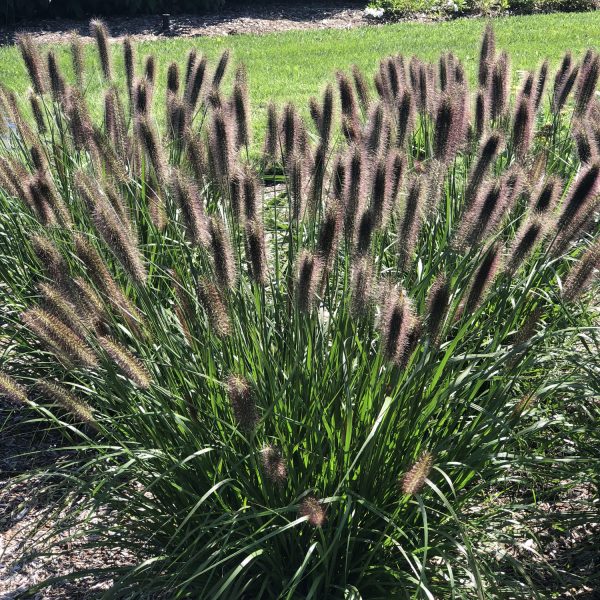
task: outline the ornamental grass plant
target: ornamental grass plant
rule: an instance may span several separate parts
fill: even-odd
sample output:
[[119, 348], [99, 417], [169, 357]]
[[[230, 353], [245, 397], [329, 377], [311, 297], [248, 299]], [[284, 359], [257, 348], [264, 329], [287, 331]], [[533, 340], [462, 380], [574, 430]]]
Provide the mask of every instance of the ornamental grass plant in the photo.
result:
[[[94, 549], [128, 549], [135, 564], [93, 572], [112, 581], [107, 598], [297, 599], [506, 598], [537, 594], [529, 559], [519, 553], [519, 539], [537, 507], [522, 491], [597, 482], [598, 465], [591, 449], [600, 447], [593, 426], [599, 367], [592, 301], [600, 255], [597, 214], [600, 185], [600, 103], [596, 95], [600, 58], [593, 50], [578, 58], [567, 53], [555, 75], [545, 61], [512, 92], [509, 55], [497, 49], [490, 26], [482, 39], [477, 90], [469, 90], [462, 64], [448, 52], [435, 65], [399, 55], [383, 58], [372, 82], [357, 69], [338, 73], [310, 103], [310, 123], [291, 105], [269, 107], [262, 152], [254, 151], [248, 90], [250, 75], [225, 52], [214, 65], [192, 50], [182, 62], [169, 65], [167, 82], [156, 79], [156, 56], [138, 57], [130, 39], [123, 42], [124, 75], [111, 60], [106, 27], [92, 21], [104, 89], [88, 89], [78, 39], [71, 44], [75, 78], [68, 82], [53, 58], [25, 35], [18, 42], [32, 85], [25, 112], [10, 89], [2, 89], [1, 106], [12, 125], [0, 157], [0, 302], [3, 313], [0, 364], [0, 396], [26, 413], [31, 423], [65, 436], [51, 466], [24, 475], [49, 502], [42, 520], [53, 524], [24, 549], [24, 557], [64, 551], [64, 540]], [[95, 93], [104, 95], [103, 122], [93, 121], [86, 104]], [[584, 524], [598, 517], [592, 501], [576, 515]], [[165, 85], [166, 105], [154, 103], [155, 89]], [[224, 93], [221, 82], [232, 75], [231, 93]], [[548, 413], [562, 410], [560, 423]]]

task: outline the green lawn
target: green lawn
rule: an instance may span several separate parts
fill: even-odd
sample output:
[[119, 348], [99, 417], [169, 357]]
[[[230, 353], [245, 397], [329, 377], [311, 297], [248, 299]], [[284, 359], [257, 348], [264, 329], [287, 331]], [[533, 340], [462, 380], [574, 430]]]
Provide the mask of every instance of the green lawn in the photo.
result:
[[[368, 74], [373, 73], [380, 58], [392, 53], [415, 54], [424, 59], [436, 60], [441, 51], [451, 50], [464, 61], [470, 77], [474, 75], [480, 35], [486, 21], [478, 19], [459, 19], [454, 21], [435, 23], [403, 23], [343, 31], [339, 30], [295, 31], [259, 36], [246, 35], [214, 38], [183, 38], [140, 42], [138, 46], [138, 57], [154, 52], [158, 58], [162, 78], [170, 61], [178, 60], [183, 64], [188, 49], [195, 46], [213, 59], [225, 48], [232, 48], [235, 61], [243, 61], [248, 66], [252, 102], [255, 109], [255, 125], [260, 125], [264, 117], [264, 108], [270, 99], [280, 103], [291, 100], [304, 107], [310, 95], [316, 95], [337, 69], [346, 69], [355, 62]], [[578, 54], [588, 47], [600, 45], [600, 12], [592, 13], [562, 13], [501, 18], [494, 21], [499, 47], [509, 50], [515, 71], [535, 68], [544, 57], [549, 57], [553, 67], [568, 48]], [[21, 93], [28, 87], [24, 68], [15, 47], [0, 48], [0, 82]], [[100, 82], [100, 74], [91, 57], [93, 50], [89, 47], [88, 84], [93, 87]], [[68, 64], [66, 47], [58, 51], [64, 64]]]

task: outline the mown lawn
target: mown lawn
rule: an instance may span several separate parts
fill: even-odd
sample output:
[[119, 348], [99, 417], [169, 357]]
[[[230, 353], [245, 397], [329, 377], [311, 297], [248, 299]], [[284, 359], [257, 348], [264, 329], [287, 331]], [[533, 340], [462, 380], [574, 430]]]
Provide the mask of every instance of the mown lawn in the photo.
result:
[[[319, 93], [325, 81], [330, 81], [334, 72], [357, 64], [368, 74], [373, 73], [380, 58], [392, 53], [413, 54], [428, 60], [437, 60], [439, 53], [450, 49], [463, 61], [470, 77], [474, 76], [480, 36], [486, 21], [478, 19], [458, 19], [454, 21], [435, 23], [402, 23], [346, 30], [293, 31], [260, 36], [250, 35], [210, 38], [180, 38], [138, 42], [138, 59], [149, 53], [157, 54], [160, 67], [159, 76], [164, 78], [167, 65], [176, 59], [183, 65], [188, 49], [195, 47], [214, 59], [225, 47], [233, 50], [234, 60], [244, 62], [248, 69], [255, 124], [260, 127], [264, 119], [266, 103], [270, 100], [280, 103], [293, 101], [304, 108], [309, 97]], [[553, 68], [567, 49], [577, 55], [590, 46], [599, 47], [600, 12], [594, 13], [549, 14], [499, 18], [494, 23], [499, 48], [506, 49], [511, 56], [516, 81], [519, 70], [532, 69], [544, 58], [550, 58]], [[0, 80], [2, 84], [21, 93], [26, 91], [28, 85], [25, 70], [15, 47], [0, 48]], [[101, 77], [96, 61], [95, 48], [88, 47], [88, 85], [93, 88]], [[67, 46], [57, 50], [65, 69], [70, 72]], [[160, 94], [155, 101], [162, 102]]]

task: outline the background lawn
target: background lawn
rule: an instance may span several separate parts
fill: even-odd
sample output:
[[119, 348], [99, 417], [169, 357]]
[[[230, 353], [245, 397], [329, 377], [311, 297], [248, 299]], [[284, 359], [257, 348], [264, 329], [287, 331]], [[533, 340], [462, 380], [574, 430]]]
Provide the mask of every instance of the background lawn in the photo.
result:
[[[164, 79], [167, 65], [176, 59], [184, 67], [186, 52], [194, 46], [214, 60], [224, 48], [231, 48], [234, 54], [233, 63], [244, 62], [248, 68], [255, 126], [262, 129], [267, 101], [272, 100], [278, 103], [293, 101], [305, 110], [309, 96], [319, 94], [324, 83], [332, 80], [335, 71], [356, 64], [370, 77], [374, 72], [380, 59], [392, 53], [413, 54], [428, 60], [437, 60], [441, 51], [451, 50], [462, 60], [473, 82], [481, 34], [486, 21], [479, 19], [458, 19], [454, 21], [431, 23], [411, 22], [353, 29], [345, 31], [333, 30], [292, 31], [261, 36], [247, 36], [179, 38], [138, 42], [138, 63], [145, 54], [154, 53], [159, 61], [159, 77]], [[551, 73], [566, 50], [572, 50], [576, 56], [590, 46], [599, 47], [600, 12], [584, 13], [562, 13], [498, 18], [494, 23], [499, 48], [508, 50], [513, 62], [514, 81], [518, 81], [518, 70], [534, 69], [547, 56], [551, 61]], [[0, 83], [21, 93], [25, 92], [28, 85], [24, 67], [16, 47], [0, 48]], [[101, 75], [96, 60], [95, 45], [88, 46], [88, 86], [93, 87], [100, 83]], [[66, 72], [71, 73], [67, 46], [63, 45], [57, 52]], [[164, 97], [157, 95], [156, 102], [164, 102]]]

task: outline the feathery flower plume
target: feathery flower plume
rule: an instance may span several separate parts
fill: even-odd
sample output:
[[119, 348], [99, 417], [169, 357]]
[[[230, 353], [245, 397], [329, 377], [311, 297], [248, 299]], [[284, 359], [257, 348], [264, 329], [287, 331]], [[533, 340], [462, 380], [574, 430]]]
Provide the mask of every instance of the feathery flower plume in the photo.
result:
[[121, 220], [106, 198], [97, 188], [92, 180], [81, 172], [75, 175], [75, 183], [79, 193], [87, 206], [94, 224], [101, 237], [125, 270], [135, 282], [141, 285], [145, 283], [147, 276], [141, 253], [131, 230]]
[[123, 41], [123, 58], [125, 65], [125, 79], [127, 83], [127, 93], [129, 96], [129, 103], [130, 109], [133, 105], [135, 70], [135, 51], [133, 47], [133, 40], [127, 35]]
[[203, 177], [207, 169], [204, 145], [200, 136], [189, 128], [185, 129], [185, 137], [187, 157], [191, 168], [192, 175], [199, 186], [203, 186]]
[[157, 69], [155, 56], [151, 54], [145, 57], [144, 66], [144, 76], [146, 80], [149, 84], [152, 89], [154, 88], [156, 79], [156, 71]]
[[96, 421], [94, 417], [92, 408], [85, 402], [76, 397], [66, 389], [53, 382], [42, 380], [38, 380], [35, 385], [35, 389], [45, 400], [49, 400], [55, 403], [83, 423], [90, 425], [93, 429], [97, 429]]
[[80, 311], [83, 320], [95, 326], [100, 322], [106, 318], [106, 312], [104, 304], [101, 299], [88, 282], [81, 277], [77, 277], [66, 285], [61, 283], [61, 288], [63, 288], [65, 293], [69, 294], [71, 303]]
[[360, 70], [357, 65], [353, 65], [351, 71], [352, 69], [352, 74], [356, 91], [363, 113], [366, 113], [370, 104], [370, 96], [368, 88], [367, 82], [363, 74]]
[[227, 379], [226, 383], [228, 396], [235, 419], [242, 430], [247, 431], [253, 430], [257, 425], [259, 418], [253, 393], [249, 384], [246, 379], [238, 375], [230, 375]]
[[76, 149], [82, 151], [90, 148], [93, 143], [93, 127], [89, 113], [80, 91], [76, 88], [70, 87], [67, 93], [66, 111], [73, 141]]
[[141, 118], [138, 123], [138, 127], [139, 137], [146, 154], [150, 160], [159, 182], [165, 182], [167, 177], [167, 163], [162, 151], [162, 147], [159, 142], [158, 135], [154, 126], [145, 118]]
[[284, 145], [284, 155], [287, 160], [297, 148], [298, 142], [298, 133], [299, 119], [293, 104], [287, 103], [284, 108], [282, 122], [282, 129]]
[[282, 456], [280, 449], [271, 445], [267, 445], [260, 451], [261, 462], [264, 473], [269, 480], [274, 483], [280, 485], [284, 482], [287, 477], [287, 467], [285, 459]]
[[258, 186], [258, 181], [255, 173], [250, 169], [244, 169], [243, 187], [244, 209], [245, 218], [250, 221], [259, 221], [259, 202], [260, 194]]
[[434, 154], [435, 158], [444, 164], [449, 164], [454, 158], [459, 148], [461, 141], [461, 130], [462, 126], [459, 109], [449, 94], [445, 94], [438, 105], [435, 122], [434, 143]]
[[565, 230], [575, 221], [577, 216], [586, 211], [588, 205], [597, 201], [598, 192], [600, 191], [600, 163], [594, 163], [581, 172], [574, 183], [572, 184], [557, 223], [557, 231]]
[[406, 169], [406, 164], [403, 155], [397, 150], [390, 153], [387, 160], [386, 174], [388, 178], [388, 182], [386, 184], [388, 198], [387, 203], [388, 214], [383, 213], [384, 218], [382, 222], [382, 226], [387, 223], [387, 219], [389, 218], [389, 213], [396, 205], [397, 198], [402, 184], [402, 180]]
[[319, 133], [321, 129], [322, 113], [322, 108], [317, 99], [314, 96], [309, 99], [309, 111], [314, 124]]
[[560, 88], [554, 90], [555, 92], [552, 105], [552, 109], [555, 114], [559, 113], [565, 105], [578, 76], [580, 67], [576, 64], [566, 76]]
[[413, 496], [420, 494], [433, 465], [434, 456], [429, 452], [425, 451], [403, 477], [401, 483], [402, 493]]
[[235, 81], [233, 89], [233, 107], [235, 116], [236, 136], [236, 145], [238, 148], [243, 146], [248, 147], [250, 143], [249, 108], [247, 73], [244, 67], [240, 66], [236, 71], [235, 77]]
[[186, 68], [184, 84], [187, 90], [188, 85], [196, 64], [197, 60], [197, 50], [193, 47], [188, 53], [186, 63]]
[[34, 235], [31, 239], [34, 252], [42, 266], [46, 275], [50, 280], [60, 284], [66, 281], [69, 276], [68, 267], [66, 261], [53, 242], [47, 238], [40, 235]]
[[295, 221], [303, 217], [305, 208], [305, 196], [304, 192], [306, 183], [306, 163], [298, 153], [294, 152], [288, 159], [289, 183], [289, 198], [292, 210], [292, 215]]
[[312, 526], [316, 528], [320, 528], [324, 525], [326, 518], [326, 513], [321, 503], [313, 496], [307, 496], [300, 505], [299, 510], [299, 516], [307, 518], [307, 522]]
[[91, 20], [90, 25], [91, 35], [95, 38], [97, 44], [102, 71], [105, 79], [108, 81], [112, 81], [112, 68], [111, 61], [108, 38], [109, 36], [108, 31], [104, 23], [99, 20]]
[[322, 265], [320, 259], [311, 252], [303, 250], [299, 257], [297, 270], [298, 274], [297, 279], [297, 297], [298, 307], [301, 312], [311, 312], [316, 301], [316, 295], [322, 271]]
[[494, 244], [486, 250], [485, 255], [473, 278], [469, 290], [469, 294], [465, 304], [465, 313], [470, 314], [480, 305], [487, 290], [492, 283], [496, 275], [499, 265], [501, 257], [498, 244]]
[[164, 200], [161, 193], [156, 190], [154, 186], [148, 185], [146, 191], [148, 200], [150, 219], [159, 232], [164, 232], [168, 222], [168, 217], [166, 213]]
[[42, 67], [42, 60], [38, 48], [31, 35], [27, 34], [22, 34], [17, 37], [17, 45], [21, 54], [30, 78], [34, 90], [36, 94], [41, 95], [45, 93], [46, 89], [46, 77]]
[[102, 258], [94, 247], [81, 235], [81, 234], [75, 235], [75, 246], [77, 255], [87, 269], [88, 276], [94, 284], [104, 295], [107, 301], [111, 303], [119, 312], [132, 328], [137, 331], [142, 318], [138, 311], [125, 296], [120, 288], [108, 270]]
[[211, 282], [206, 278], [202, 278], [198, 284], [198, 298], [207, 315], [211, 327], [218, 337], [223, 337], [229, 335], [231, 331], [231, 323], [227, 308], [218, 287]]
[[334, 108], [333, 89], [331, 84], [328, 84], [325, 89], [323, 95], [320, 130], [321, 138], [321, 144], [326, 151], [330, 144], [333, 124], [333, 112]]
[[598, 81], [600, 74], [600, 55], [592, 51], [588, 51], [589, 55], [586, 55], [587, 59], [584, 63], [580, 71], [575, 92], [575, 115], [579, 117], [585, 116], [588, 112], [595, 94]]
[[167, 90], [173, 94], [178, 94], [180, 85], [180, 76], [178, 63], [173, 62], [168, 66], [167, 79]]
[[46, 125], [42, 107], [40, 102], [40, 98], [31, 90], [29, 94], [29, 100], [33, 116], [36, 123], [36, 126], [39, 134], [42, 135], [47, 132], [47, 127]]
[[357, 122], [358, 120], [358, 111], [353, 88], [351, 83], [347, 75], [341, 72], [337, 72], [337, 77], [342, 114], [347, 117], [352, 121]]
[[541, 183], [532, 204], [533, 211], [539, 214], [552, 212], [562, 192], [562, 181], [556, 176], [550, 176], [547, 180]]
[[344, 189], [345, 189], [346, 175], [346, 165], [344, 156], [340, 154], [337, 154], [334, 159], [333, 164], [330, 183], [331, 191], [331, 196], [335, 199], [341, 201]]
[[28, 183], [28, 194], [31, 199], [33, 209], [40, 223], [45, 226], [55, 225], [57, 218], [42, 190], [39, 177], [35, 177], [30, 179]]
[[222, 181], [226, 180], [232, 172], [232, 166], [234, 162], [233, 143], [230, 127], [230, 123], [222, 109], [214, 109], [209, 135], [209, 146], [210, 156], [216, 178]]
[[390, 208], [389, 203], [389, 190], [388, 186], [391, 182], [391, 178], [388, 174], [388, 168], [392, 166], [388, 164], [388, 160], [384, 157], [379, 159], [375, 169], [372, 185], [370, 209], [372, 213], [374, 227], [378, 228], [387, 223], [387, 219], [389, 215]]
[[183, 101], [178, 97], [170, 92], [168, 92], [167, 100], [168, 132], [170, 138], [179, 143], [183, 139], [184, 135], [188, 128], [187, 123], [188, 117], [186, 107]]
[[367, 129], [364, 136], [365, 142], [365, 149], [370, 155], [375, 156], [378, 154], [383, 140], [382, 132], [384, 127], [384, 121], [385, 117], [383, 104], [381, 101], [376, 103], [371, 112], [367, 121]]
[[593, 245], [589, 247], [574, 267], [571, 268], [564, 283], [562, 293], [565, 300], [571, 302], [586, 292], [590, 287], [594, 279], [597, 279], [600, 272], [600, 241], [596, 241]]
[[427, 300], [427, 329], [432, 340], [436, 343], [447, 310], [450, 297], [450, 290], [449, 283], [444, 273], [437, 276], [429, 292]]
[[486, 129], [487, 117], [487, 106], [486, 97], [484, 91], [479, 90], [476, 97], [475, 108], [475, 140], [481, 140]]
[[339, 240], [341, 225], [341, 209], [337, 200], [331, 200], [326, 206], [319, 230], [316, 249], [317, 254], [323, 265], [326, 269], [330, 268], [336, 252]]
[[133, 96], [134, 104], [134, 111], [136, 116], [143, 117], [148, 115], [150, 108], [150, 103], [151, 91], [149, 88], [148, 82], [144, 79], [139, 79], [133, 83], [134, 92]]
[[142, 363], [126, 348], [115, 340], [105, 336], [99, 336], [97, 339], [100, 346], [126, 376], [141, 389], [149, 389], [151, 382], [151, 377], [149, 373]]
[[543, 238], [545, 230], [544, 223], [539, 217], [533, 217], [524, 223], [517, 234], [510, 251], [506, 269], [507, 273], [514, 273], [523, 262], [531, 253], [539, 241]]
[[264, 148], [264, 154], [267, 160], [274, 160], [278, 153], [278, 131], [279, 127], [277, 109], [274, 103], [270, 102], [267, 108], [267, 124]]
[[78, 88], [83, 88], [84, 78], [84, 48], [81, 37], [75, 33], [70, 36], [70, 44], [71, 60], [74, 74], [75, 74], [76, 83]]
[[408, 137], [412, 132], [415, 118], [414, 103], [412, 94], [407, 88], [403, 93], [399, 102], [397, 112], [396, 146], [400, 148], [404, 146]]
[[582, 123], [575, 121], [572, 127], [571, 133], [575, 141], [577, 152], [579, 159], [582, 164], [594, 162], [593, 160], [597, 159], [596, 147], [593, 147], [585, 127]]
[[222, 290], [233, 289], [235, 285], [237, 278], [236, 268], [230, 239], [223, 222], [219, 217], [215, 216], [209, 219], [208, 228], [210, 238], [210, 244], [216, 280], [217, 284]]
[[488, 137], [481, 147], [480, 151], [474, 166], [470, 174], [469, 181], [465, 193], [465, 199], [468, 207], [478, 190], [488, 170], [492, 163], [496, 158], [501, 148], [502, 139], [499, 133], [493, 132]]
[[348, 162], [346, 168], [343, 194], [345, 209], [345, 230], [347, 239], [351, 241], [355, 239], [355, 229], [358, 218], [364, 210], [365, 198], [364, 188], [367, 181], [367, 175], [366, 171], [367, 167], [366, 161], [360, 148], [356, 146], [348, 151]]
[[518, 104], [515, 111], [513, 122], [513, 143], [516, 156], [521, 159], [527, 154], [533, 137], [534, 117], [531, 102], [528, 98], [523, 97]]
[[59, 357], [73, 363], [89, 368], [97, 367], [97, 360], [95, 355], [84, 339], [79, 336], [66, 324], [48, 312], [38, 307], [34, 307], [21, 314], [21, 318], [25, 326], [38, 337], [40, 341]]
[[246, 255], [248, 259], [250, 275], [255, 282], [261, 285], [267, 284], [267, 266], [264, 229], [261, 223], [254, 221], [248, 221], [245, 227], [245, 237]]
[[351, 303], [350, 307], [351, 313], [355, 318], [367, 314], [373, 306], [374, 289], [373, 282], [373, 272], [368, 257], [362, 257], [357, 260], [352, 269], [350, 296]]
[[16, 404], [27, 404], [28, 400], [26, 392], [13, 378], [0, 371], [0, 398], [4, 397]]
[[70, 300], [68, 294], [74, 292], [75, 286], [71, 285], [69, 290], [65, 290], [63, 286], [41, 283], [39, 289], [43, 297], [46, 309], [60, 320], [69, 326], [78, 335], [82, 338], [85, 338], [87, 334], [87, 324], [84, 322], [85, 314], [82, 319], [77, 312], [77, 308]]
[[221, 55], [213, 76], [212, 85], [213, 89], [217, 89], [219, 87], [225, 73], [230, 57], [230, 52], [227, 48]]
[[356, 235], [356, 239], [355, 243], [357, 252], [359, 256], [365, 255], [369, 251], [374, 228], [374, 219], [373, 212], [369, 209], [365, 209], [359, 220]]
[[407, 343], [407, 337], [413, 317], [412, 310], [409, 300], [404, 291], [385, 286], [383, 298], [384, 302], [380, 319], [380, 332], [382, 344], [382, 351], [386, 359], [394, 364], [399, 365], [403, 358]]
[[47, 58], [49, 82], [53, 98], [57, 102], [62, 100], [65, 92], [66, 86], [64, 78], [61, 73], [54, 53], [52, 50], [48, 52]]
[[570, 51], [567, 51], [562, 60], [560, 66], [555, 75], [554, 81], [553, 94], [553, 105], [571, 71], [572, 65], [572, 55]]
[[194, 67], [185, 92], [185, 96], [188, 107], [190, 118], [193, 117], [194, 112], [196, 109], [203, 87], [205, 79], [207, 65], [207, 61], [206, 57], [202, 56], [199, 62], [196, 63]]
[[180, 171], [175, 171], [173, 175], [173, 188], [176, 201], [181, 211], [181, 215], [185, 226], [187, 239], [194, 245], [205, 245], [208, 241], [208, 235], [202, 201], [196, 187], [184, 178]]
[[549, 69], [549, 65], [548, 60], [544, 60], [541, 66], [536, 80], [534, 94], [533, 99], [534, 113], [538, 111], [542, 101], [546, 85], [548, 74]]
[[508, 106], [508, 98], [510, 91], [509, 85], [510, 81], [510, 68], [508, 55], [503, 51], [498, 58], [493, 66], [491, 73], [491, 78], [489, 91], [490, 117], [494, 120], [498, 119], [504, 115]]
[[421, 177], [414, 177], [409, 181], [407, 195], [404, 207], [404, 213], [401, 220], [398, 232], [398, 266], [401, 271], [405, 269], [408, 261], [414, 250], [421, 226], [423, 215], [423, 204], [425, 188]]
[[72, 225], [72, 221], [71, 216], [66, 204], [61, 196], [56, 189], [52, 181], [46, 173], [40, 171], [34, 179], [36, 188], [44, 202], [48, 205], [63, 227], [68, 228]]
[[512, 210], [516, 201], [522, 192], [524, 187], [525, 179], [524, 173], [520, 167], [515, 164], [508, 169], [501, 178], [500, 184], [504, 192], [504, 203], [502, 210], [506, 213]]
[[487, 87], [490, 74], [491, 66], [495, 58], [495, 53], [496, 43], [494, 31], [490, 23], [488, 23], [484, 31], [482, 38], [479, 62], [478, 80], [481, 87]]

